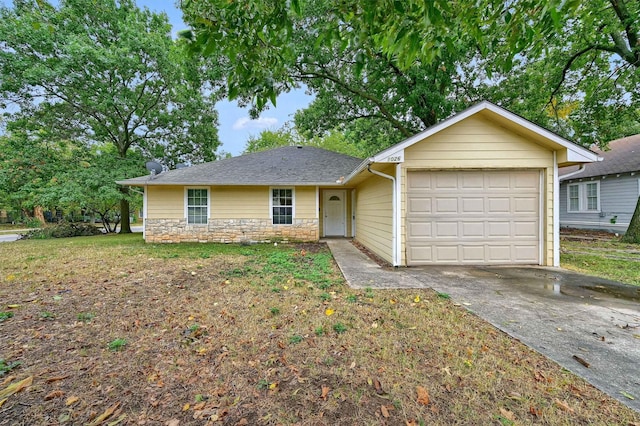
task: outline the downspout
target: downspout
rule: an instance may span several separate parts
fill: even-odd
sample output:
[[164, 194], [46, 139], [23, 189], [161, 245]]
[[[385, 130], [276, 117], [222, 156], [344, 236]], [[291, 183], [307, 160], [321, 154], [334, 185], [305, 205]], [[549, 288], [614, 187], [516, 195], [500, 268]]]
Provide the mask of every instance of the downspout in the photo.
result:
[[372, 170], [369, 163], [367, 166], [367, 170], [371, 173], [378, 176], [388, 179], [392, 181], [392, 252], [393, 266], [398, 268], [399, 264], [398, 255], [398, 251], [396, 246], [396, 242], [398, 238], [396, 226], [398, 211], [398, 206], [396, 202], [396, 178], [394, 177], [375, 170]]

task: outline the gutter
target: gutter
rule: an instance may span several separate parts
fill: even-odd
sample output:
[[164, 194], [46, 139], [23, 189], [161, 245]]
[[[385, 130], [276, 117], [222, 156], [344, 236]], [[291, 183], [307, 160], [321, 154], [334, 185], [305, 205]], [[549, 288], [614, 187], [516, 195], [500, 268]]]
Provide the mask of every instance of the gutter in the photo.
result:
[[573, 172], [563, 175], [560, 177], [559, 178], [560, 181], [565, 180], [584, 171], [586, 166], [585, 164], [581, 164], [579, 167], [579, 169]]
[[398, 239], [398, 234], [397, 230], [396, 225], [398, 214], [398, 203], [396, 203], [396, 196], [397, 192], [396, 185], [396, 178], [378, 171], [371, 169], [370, 165], [369, 163], [366, 167], [369, 172], [375, 175], [391, 180], [393, 184], [392, 189], [392, 252], [393, 266], [397, 268], [399, 265], [399, 261], [398, 257], [399, 252], [397, 248], [396, 243]]

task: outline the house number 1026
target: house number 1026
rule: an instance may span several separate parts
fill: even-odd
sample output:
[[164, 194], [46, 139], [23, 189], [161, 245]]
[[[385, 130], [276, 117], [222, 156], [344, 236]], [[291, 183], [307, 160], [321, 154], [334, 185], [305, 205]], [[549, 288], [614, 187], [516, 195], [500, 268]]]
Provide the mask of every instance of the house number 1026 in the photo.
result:
[[388, 156], [388, 161], [393, 162], [400, 162], [401, 160], [401, 156], [390, 156], [389, 158]]

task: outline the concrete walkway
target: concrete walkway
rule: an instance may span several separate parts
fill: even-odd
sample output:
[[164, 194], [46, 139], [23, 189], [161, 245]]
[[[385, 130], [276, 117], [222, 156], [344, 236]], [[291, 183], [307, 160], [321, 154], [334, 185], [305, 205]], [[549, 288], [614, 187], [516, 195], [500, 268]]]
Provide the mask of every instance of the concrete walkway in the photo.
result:
[[[428, 288], [451, 295], [452, 299], [480, 317], [571, 371], [636, 411], [640, 412], [640, 288], [574, 273], [556, 268], [528, 267], [484, 267], [440, 266], [392, 269], [381, 267], [345, 239], [325, 240], [349, 285], [355, 288]], [[588, 368], [579, 363], [574, 355], [590, 363]]]

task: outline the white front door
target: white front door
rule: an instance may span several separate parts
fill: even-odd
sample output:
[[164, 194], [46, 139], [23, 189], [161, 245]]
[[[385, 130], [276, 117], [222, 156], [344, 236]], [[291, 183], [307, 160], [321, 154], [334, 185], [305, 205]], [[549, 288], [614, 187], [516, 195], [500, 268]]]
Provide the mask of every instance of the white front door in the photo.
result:
[[324, 235], [327, 236], [346, 236], [346, 211], [345, 207], [346, 191], [342, 190], [325, 190], [323, 193]]

